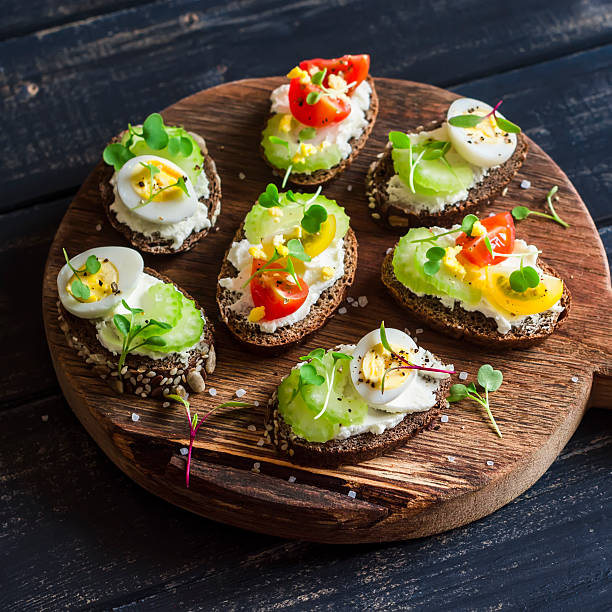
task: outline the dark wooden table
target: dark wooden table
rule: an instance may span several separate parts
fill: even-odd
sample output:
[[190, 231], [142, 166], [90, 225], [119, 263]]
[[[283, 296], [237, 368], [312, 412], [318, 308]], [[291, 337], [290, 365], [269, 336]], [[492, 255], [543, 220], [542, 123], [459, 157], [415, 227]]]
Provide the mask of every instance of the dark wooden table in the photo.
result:
[[0, 609], [361, 609], [487, 609], [604, 610], [612, 608], [612, 411], [593, 408], [558, 459], [534, 487], [495, 514], [465, 528], [423, 540], [379, 546], [333, 547], [274, 539], [215, 524], [168, 505], [141, 490], [118, 471], [87, 436], [62, 397], [51, 367], [40, 318], [40, 290], [42, 270], [51, 238], [76, 189], [98, 159], [105, 142], [123, 126], [192, 92], [234, 79], [284, 73], [302, 57], [370, 52], [373, 74], [427, 82], [490, 101], [503, 97], [512, 117], [569, 175], [590, 209], [608, 253], [612, 256], [612, 155], [612, 4], [603, 0], [563, 0], [372, 2], [350, 0], [162, 2], [114, 0], [31, 0], [27, 2], [0, 1], [0, 270], [0, 371], [4, 376], [0, 392]]

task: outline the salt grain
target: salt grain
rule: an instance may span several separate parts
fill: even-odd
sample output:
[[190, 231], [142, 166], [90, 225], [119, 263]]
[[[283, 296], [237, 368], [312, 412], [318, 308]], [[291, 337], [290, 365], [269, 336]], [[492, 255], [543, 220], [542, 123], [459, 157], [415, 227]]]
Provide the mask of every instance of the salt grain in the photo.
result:
[[528, 180], [525, 179], [521, 181], [520, 186], [521, 188], [526, 189], [532, 188], [531, 187], [531, 182]]
[[348, 192], [352, 191], [353, 186], [350, 183], [346, 188]]
[[102, 230], [102, 226], [101, 224], [97, 224], [95, 228], [96, 230], [96, 231], [100, 232]]
[[348, 298], [347, 296], [347, 301], [349, 304], [354, 302], [355, 301], [353, 297], [349, 296]]
[[43, 422], [48, 422], [49, 416], [47, 415], [43, 415], [42, 414], [41, 419]]
[[359, 306], [363, 308], [367, 306], [368, 302], [368, 297], [363, 295], [358, 297], [358, 302]]
[[131, 416], [132, 420], [132, 421], [136, 422], [139, 421], [140, 417], [138, 414], [134, 413], [133, 412]]
[[455, 462], [455, 457], [453, 456], [447, 456], [447, 460], [450, 462]]
[[392, 251], [393, 253], [393, 247], [389, 247], [386, 251], [386, 255], [389, 255]]
[[424, 330], [421, 328], [417, 328], [415, 331], [416, 334], [419, 334], [423, 333]]
[[347, 309], [346, 307], [342, 307], [338, 309], [338, 313], [342, 315], [346, 314], [347, 313]]
[[214, 388], [209, 388], [209, 390], [208, 391], [211, 396], [216, 396], [217, 394], [217, 390]]
[[245, 173], [243, 172], [239, 172], [238, 177], [240, 180], [244, 180], [246, 177]]
[[288, 478], [288, 482], [290, 483], [294, 483], [296, 482], [296, 478], [295, 476], [291, 476]]
[[442, 423], [446, 423], [450, 420], [449, 419], [448, 415], [442, 415], [440, 420], [441, 420]]
[[259, 401], [254, 401], [253, 404], [255, 407], [259, 406]]
[[256, 431], [256, 426], [252, 424], [251, 424], [249, 425], [248, 425], [247, 429], [250, 431]]
[[347, 495], [348, 495], [349, 498], [354, 499], [356, 498], [356, 492], [352, 490], [350, 490]]
[[487, 466], [492, 466], [494, 465], [494, 461], [490, 460], [487, 460], [486, 463]]
[[259, 447], [262, 447], [265, 443], [264, 439], [262, 438], [261, 438], [257, 441], [256, 445]]
[[468, 377], [468, 373], [463, 371], [459, 373], [458, 378], [461, 380], [466, 380]]
[[183, 455], [183, 456], [188, 454], [188, 448], [184, 447], [183, 446], [180, 450], [181, 455]]
[[358, 307], [359, 305], [358, 301], [353, 301], [351, 304], [352, 307]]
[[577, 383], [579, 381], [578, 377], [574, 376], [571, 379], [571, 380], [573, 383]]
[[235, 393], [236, 397], [240, 398], [247, 394], [246, 393], [246, 390], [239, 388]]

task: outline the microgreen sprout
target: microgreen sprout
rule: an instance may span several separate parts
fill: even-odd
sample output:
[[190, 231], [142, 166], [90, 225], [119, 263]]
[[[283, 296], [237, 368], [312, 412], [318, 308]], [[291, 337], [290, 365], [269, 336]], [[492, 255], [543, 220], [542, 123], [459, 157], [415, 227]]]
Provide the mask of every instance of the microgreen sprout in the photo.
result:
[[478, 217], [472, 214], [468, 214], [463, 219], [460, 227], [440, 234], [436, 234], [432, 233], [430, 237], [410, 241], [410, 244], [414, 243], [429, 242], [435, 243], [440, 238], [444, 236], [460, 232], [464, 232], [469, 237], [471, 237], [471, 233], [475, 222], [478, 221]]
[[[319, 386], [326, 382], [327, 390], [323, 406], [319, 413], [313, 419], [317, 420], [326, 412], [333, 387], [338, 362], [352, 360], [352, 356], [340, 352], [332, 351], [331, 354], [333, 362], [331, 372], [322, 360], [326, 353], [323, 348], [313, 349], [308, 355], [298, 358], [302, 361], [309, 361], [310, 363], [305, 364], [300, 367], [300, 380], [299, 378], [297, 393], [301, 393], [305, 385], [312, 385]], [[323, 369], [325, 376], [319, 375], [314, 364], [318, 365]]]
[[522, 220], [531, 215], [538, 216], [552, 220], [563, 226], [564, 228], [568, 228], [570, 225], [559, 217], [554, 207], [552, 200], [558, 190], [558, 186], [554, 185], [547, 194], [546, 199], [549, 208], [552, 214], [545, 213], [531, 210], [525, 206], [518, 206], [512, 209], [512, 216], [517, 220]]
[[[113, 322], [118, 331], [123, 337], [122, 350], [118, 364], [118, 372], [121, 373], [126, 358], [129, 353], [134, 351], [143, 346], [158, 347], [165, 346], [166, 342], [159, 334], [163, 334], [173, 327], [168, 323], [151, 319], [146, 320], [144, 326], [135, 320], [135, 316], [143, 315], [144, 311], [139, 308], [131, 308], [124, 299], [121, 303], [130, 314], [129, 318], [122, 314], [115, 314], [113, 317]], [[143, 332], [148, 329], [158, 334], [145, 337], [142, 336]]]
[[300, 141], [303, 141], [310, 140], [316, 136], [316, 129], [313, 127], [305, 127], [299, 132], [298, 137]]
[[395, 352], [388, 341], [384, 324], [382, 320], [380, 328], [380, 335], [381, 343], [385, 349], [391, 353], [391, 358], [404, 364], [400, 366], [393, 366], [389, 368], [384, 372], [381, 382], [381, 394], [384, 394], [384, 388], [386, 376], [392, 371], [408, 369], [415, 370], [448, 374], [450, 375], [454, 374], [454, 371], [446, 370], [415, 365], [401, 355]]
[[[77, 270], [72, 265], [70, 261], [65, 248], [63, 248], [63, 253], [67, 264], [70, 270], [72, 271], [75, 278], [71, 285], [71, 291], [74, 297], [80, 299], [85, 300], [89, 299], [91, 292], [88, 286], [84, 283], [82, 281]], [[93, 269], [93, 264], [88, 264], [91, 258], [94, 257], [98, 265], [98, 269], [91, 273], [96, 273], [99, 269], [100, 265], [97, 259], [93, 255], [87, 258], [86, 269], [88, 273], [91, 266]]]
[[288, 253], [286, 257], [286, 264], [284, 268], [272, 268], [272, 264], [284, 257], [275, 249], [271, 258], [244, 282], [243, 288], [246, 288], [253, 279], [267, 272], [280, 273], [287, 273], [292, 278], [300, 290], [301, 286], [293, 264], [292, 258], [298, 259], [302, 261], [310, 261], [311, 257], [305, 252], [302, 244], [299, 239], [292, 239], [287, 242]]
[[269, 142], [273, 143], [274, 144], [278, 144], [284, 146], [288, 149], [289, 149], [289, 143], [288, 141], [274, 135], [272, 135], [268, 137]]
[[285, 188], [292, 170], [292, 164], [290, 164], [287, 168], [281, 184], [281, 188]]
[[524, 267], [523, 262], [523, 258], [521, 258], [519, 270], [514, 270], [509, 277], [509, 282], [512, 289], [519, 293], [523, 293], [530, 288], [536, 288], [540, 283], [540, 278], [538, 272], [531, 266]]
[[101, 269], [101, 264], [96, 256], [92, 254], [88, 256], [85, 266], [88, 274], [93, 275], [97, 273]]
[[520, 133], [521, 129], [519, 126], [501, 117], [497, 116], [497, 111], [504, 100], [500, 100], [490, 112], [483, 116], [472, 114], [460, 115], [450, 118], [448, 122], [451, 126], [466, 128], [471, 128], [475, 127], [490, 117], [493, 117], [498, 127], [503, 131], [507, 133]]
[[314, 105], [318, 103], [322, 96], [322, 93], [319, 91], [315, 92], [311, 92], [307, 95], [306, 100], [307, 104], [310, 105]]
[[431, 246], [426, 253], [427, 261], [424, 263], [423, 268], [426, 275], [432, 276], [436, 274], [439, 270], [441, 265], [441, 261], [444, 257], [446, 253], [446, 249], [438, 246]]
[[166, 398], [182, 404], [185, 408], [190, 430], [188, 453], [187, 458], [185, 479], [187, 488], [189, 488], [190, 468], [193, 445], [197, 434], [201, 426], [208, 418], [212, 413], [219, 409], [227, 407], [251, 407], [252, 405], [247, 403], [230, 401], [219, 405], [213, 408], [202, 417], [196, 412], [192, 414], [190, 410], [190, 403], [187, 399], [175, 394], [168, 394]]
[[450, 394], [446, 400], [450, 402], [456, 402], [465, 399], [471, 399], [484, 407], [489, 417], [495, 431], [500, 438], [503, 436], [492, 414], [489, 403], [489, 392], [497, 391], [503, 382], [503, 376], [501, 370], [496, 370], [489, 364], [484, 364], [478, 371], [477, 379], [478, 383], [485, 391], [485, 398], [477, 391], [476, 385], [472, 382], [467, 385], [459, 384], [453, 385], [450, 390]]
[[314, 234], [320, 231], [322, 223], [326, 221], [328, 217], [328, 213], [326, 208], [319, 204], [314, 204], [305, 209], [303, 217], [301, 221], [301, 227], [309, 233]]
[[267, 208], [277, 207], [281, 206], [278, 188], [273, 183], [269, 183], [267, 186], [265, 191], [258, 197], [258, 202], [262, 207]]
[[148, 147], [154, 150], [161, 150], [167, 147], [171, 156], [182, 156], [187, 157], [193, 152], [193, 141], [186, 136], [178, 135], [170, 138], [162, 117], [159, 113], [153, 113], [144, 120], [141, 131], [128, 123], [127, 138], [123, 143], [116, 142], [108, 145], [103, 151], [103, 160], [117, 171], [130, 159], [136, 156], [130, 150], [134, 143], [135, 137], [143, 138]]

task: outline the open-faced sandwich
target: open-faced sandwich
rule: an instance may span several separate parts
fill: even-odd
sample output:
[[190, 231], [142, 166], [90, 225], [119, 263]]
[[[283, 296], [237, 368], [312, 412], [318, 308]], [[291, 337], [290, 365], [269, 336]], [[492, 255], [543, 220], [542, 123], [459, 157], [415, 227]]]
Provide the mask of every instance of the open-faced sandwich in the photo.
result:
[[379, 456], [403, 444], [412, 436], [431, 424], [446, 403], [453, 366], [444, 364], [430, 352], [420, 347], [404, 331], [381, 328], [370, 332], [355, 345], [340, 345], [331, 350], [315, 349], [301, 359], [279, 386], [269, 401], [266, 424], [275, 445], [297, 462], [321, 466], [333, 466], [346, 463], [356, 463]]
[[466, 213], [491, 203], [500, 195], [522, 165], [527, 154], [528, 142], [517, 126], [504, 118], [497, 110], [501, 102], [493, 108], [481, 101], [461, 97], [450, 104], [444, 122], [434, 122], [426, 129], [419, 127], [414, 133], [390, 132], [388, 145], [381, 158], [372, 163], [366, 178], [366, 191], [372, 217], [383, 222], [388, 227], [401, 229], [459, 222]]
[[66, 264], [61, 268], [57, 278], [59, 322], [68, 343], [104, 379], [109, 380], [117, 391], [132, 393], [142, 397], [162, 397], [171, 393], [183, 395], [187, 386], [194, 392], [204, 391], [206, 374], [214, 372], [216, 360], [211, 327], [203, 311], [191, 297], [166, 277], [144, 266], [142, 256], [136, 251], [125, 247], [107, 246], [90, 249], [69, 259], [65, 251]]
[[261, 148], [264, 159], [271, 167], [284, 173], [283, 187], [287, 180], [299, 185], [319, 185], [339, 174], [349, 165], [363, 147], [374, 125], [378, 110], [378, 100], [372, 79], [368, 74], [370, 62], [369, 55], [346, 55], [335, 60], [315, 59], [303, 61], [288, 73], [289, 83], [276, 88], [271, 94], [271, 112], [262, 135]]
[[161, 115], [154, 113], [148, 117], [141, 126], [130, 126], [104, 149], [103, 158], [107, 165], [102, 172], [100, 186], [103, 206], [111, 223], [136, 248], [144, 252], [156, 254], [172, 254], [189, 250], [205, 235], [216, 222], [221, 206], [221, 184], [214, 162], [208, 153], [205, 141], [202, 137], [181, 127], [164, 125]]
[[217, 300], [222, 319], [237, 338], [251, 348], [277, 351], [301, 340], [307, 335], [323, 326], [343, 300], [347, 289], [353, 283], [357, 262], [357, 242], [349, 223], [349, 218], [336, 202], [318, 194], [280, 193], [274, 184], [269, 184], [245, 218], [224, 258], [218, 281]]
[[512, 214], [505, 212], [480, 220], [473, 214], [466, 215], [461, 224], [448, 229], [437, 227], [411, 229], [387, 256], [382, 264], [382, 280], [397, 302], [423, 321], [452, 335], [495, 347], [516, 347], [530, 345], [549, 336], [567, 318], [571, 299], [568, 289], [552, 268], [540, 260], [538, 248], [515, 237], [515, 227]]

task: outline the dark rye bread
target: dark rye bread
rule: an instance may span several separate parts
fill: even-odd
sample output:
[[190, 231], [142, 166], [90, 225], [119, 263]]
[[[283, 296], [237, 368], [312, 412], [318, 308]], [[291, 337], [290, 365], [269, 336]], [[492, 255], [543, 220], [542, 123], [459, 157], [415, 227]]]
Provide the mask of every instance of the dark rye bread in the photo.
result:
[[[392, 146], [389, 142], [382, 156], [371, 164], [366, 177], [366, 192], [371, 217], [391, 229], [404, 230], [411, 227], [428, 227], [436, 225], [450, 225], [461, 222], [464, 216], [493, 203], [497, 197], [504, 194], [504, 190], [523, 164], [528, 152], [528, 141], [521, 132], [518, 136], [516, 149], [508, 161], [498, 167], [491, 169], [485, 178], [469, 190], [467, 198], [446, 207], [441, 212], [431, 213], [424, 211], [414, 213], [388, 201], [387, 186], [388, 182], [395, 173], [392, 157]], [[425, 128], [421, 126], [416, 131], [430, 131], [441, 126], [441, 122], [437, 122]]]
[[[100, 178], [99, 185], [102, 201], [102, 205], [112, 226], [118, 231], [138, 250], [153, 254], [176, 254], [189, 250], [214, 227], [221, 208], [221, 182], [214, 161], [208, 153], [205, 141], [202, 137], [190, 131], [190, 134], [199, 145], [204, 159], [204, 169], [209, 185], [209, 198], [200, 198], [200, 201], [208, 207], [208, 216], [211, 226], [198, 232], [192, 232], [177, 250], [172, 247], [173, 240], [155, 237], [150, 238], [141, 233], [133, 231], [129, 226], [119, 221], [115, 213], [110, 208], [114, 200], [114, 191], [110, 181], [115, 171], [113, 167], [104, 163], [100, 164]], [[110, 142], [116, 142], [121, 141], [122, 133]]]
[[[370, 85], [372, 93], [371, 92], [370, 106], [366, 112], [366, 118], [368, 123], [362, 134], [357, 138], [353, 138], [349, 141], [352, 150], [348, 157], [340, 161], [340, 163], [329, 169], [321, 169], [309, 174], [305, 173], [290, 173], [288, 181], [297, 185], [306, 185], [317, 186], [325, 183], [341, 173], [349, 166], [363, 148], [374, 126], [378, 114], [379, 102], [374, 83], [372, 77], [368, 75], [366, 79]], [[260, 144], [260, 152], [265, 162], [274, 170], [276, 174], [280, 174], [281, 170], [269, 162], [263, 148]], [[268, 120], [273, 116], [272, 112], [267, 118], [264, 126], [264, 130], [267, 125]], [[284, 169], [281, 174], [284, 175]]]
[[333, 467], [344, 464], [356, 464], [382, 455], [406, 443], [409, 439], [423, 430], [431, 428], [442, 410], [448, 406], [446, 399], [450, 388], [451, 378], [441, 380], [436, 396], [436, 404], [428, 411], [409, 414], [396, 426], [377, 435], [369, 432], [350, 437], [344, 440], [333, 440], [323, 443], [310, 442], [296, 436], [278, 411], [276, 391], [269, 401], [266, 416], [266, 429], [273, 444], [282, 452], [286, 453], [293, 462], [320, 467]]
[[[59, 325], [66, 338], [68, 345], [78, 351], [78, 355], [98, 373], [102, 379], [107, 380], [116, 391], [136, 394], [142, 397], [162, 397], [170, 393], [185, 394], [185, 384], [194, 392], [204, 391], [206, 376], [213, 373], [216, 365], [216, 355], [214, 346], [213, 329], [202, 308], [196, 304], [205, 320], [203, 337], [200, 345], [190, 351], [187, 365], [169, 356], [158, 360], [128, 353], [121, 375], [117, 371], [119, 356], [113, 354], [100, 344], [97, 338], [95, 326], [88, 320], [77, 317], [68, 312], [58, 299], [57, 305]], [[145, 266], [144, 272], [166, 283], [172, 283], [187, 299], [196, 300], [167, 277]]]
[[[358, 256], [358, 242], [350, 226], [344, 238], [344, 274], [334, 285], [323, 291], [305, 318], [292, 325], [281, 328], [272, 333], [262, 333], [257, 325], [249, 322], [245, 317], [234, 312], [230, 307], [238, 298], [238, 294], [222, 287], [217, 281], [217, 302], [222, 319], [235, 337], [248, 348], [260, 352], [275, 354], [303, 340], [310, 334], [322, 327], [344, 300], [348, 288], [352, 285], [356, 271]], [[238, 276], [239, 272], [228, 260], [231, 244], [226, 251], [218, 279]], [[237, 243], [245, 237], [243, 225], [241, 225], [232, 241]]]
[[[565, 282], [561, 303], [565, 309], [560, 313], [550, 313], [541, 317], [536, 326], [526, 321], [506, 334], [499, 333], [494, 319], [487, 317], [482, 312], [470, 312], [457, 305], [451, 310], [445, 307], [440, 300], [432, 296], [418, 296], [401, 283], [395, 275], [392, 262], [393, 251], [384, 258], [381, 274], [382, 281], [398, 304], [410, 311], [412, 315], [432, 328], [436, 328], [457, 339], [464, 338], [478, 344], [495, 348], [518, 348], [530, 346], [543, 340], [567, 320], [571, 305], [571, 296]], [[538, 260], [538, 265], [545, 274], [560, 277], [551, 267]]]

